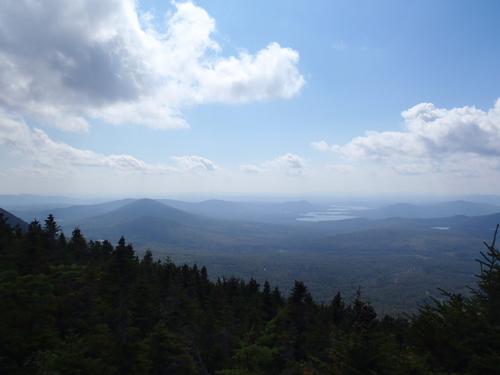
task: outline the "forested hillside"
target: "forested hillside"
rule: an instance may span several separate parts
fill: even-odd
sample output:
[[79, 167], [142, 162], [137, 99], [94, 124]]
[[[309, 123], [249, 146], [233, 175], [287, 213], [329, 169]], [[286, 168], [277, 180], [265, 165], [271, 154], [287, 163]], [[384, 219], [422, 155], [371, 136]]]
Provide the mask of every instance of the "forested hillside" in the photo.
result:
[[481, 257], [478, 285], [470, 297], [443, 293], [443, 300], [422, 307], [418, 313], [405, 319], [378, 315], [360, 294], [352, 301], [345, 301], [340, 294], [327, 304], [316, 304], [303, 282], [297, 281], [289, 296], [284, 296], [267, 283], [260, 285], [254, 280], [245, 281], [235, 278], [210, 281], [205, 267], [178, 266], [169, 261], [156, 261], [148, 251], [141, 260], [122, 237], [116, 246], [107, 241], [86, 241], [81, 231], [75, 228], [69, 240], [63, 235], [53, 217], [49, 216], [44, 223], [32, 222], [26, 230], [11, 226], [0, 214], [0, 374], [222, 374], [226, 375], [295, 374], [499, 374], [500, 363], [500, 256], [493, 243]]
[[11, 213], [1, 208], [0, 209], [0, 214], [11, 227], [19, 226], [19, 229], [24, 230], [28, 229], [28, 224], [22, 220]]

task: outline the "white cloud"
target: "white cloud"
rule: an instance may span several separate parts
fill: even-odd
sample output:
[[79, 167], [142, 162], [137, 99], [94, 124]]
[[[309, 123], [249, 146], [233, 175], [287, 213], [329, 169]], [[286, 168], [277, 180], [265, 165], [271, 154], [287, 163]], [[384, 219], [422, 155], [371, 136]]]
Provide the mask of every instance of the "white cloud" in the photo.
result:
[[65, 143], [53, 141], [43, 130], [36, 128], [32, 130], [19, 118], [12, 117], [0, 109], [0, 145], [4, 145], [14, 151], [29, 159], [35, 166], [28, 169], [32, 171], [36, 170], [40, 172], [47, 170], [59, 171], [74, 167], [94, 167], [107, 168], [120, 171], [162, 175], [190, 171], [201, 168], [207, 171], [214, 171], [217, 167], [213, 162], [205, 158], [193, 155], [173, 158], [177, 162], [175, 166], [164, 164], [151, 164], [130, 155], [119, 154], [105, 155], [88, 150], [78, 149]]
[[174, 11], [166, 17], [163, 30], [153, 26], [153, 15], [149, 13], [139, 14], [135, 0], [47, 0], [42, 3], [25, 0], [0, 2], [0, 107], [41, 124], [72, 131], [86, 131], [94, 118], [115, 124], [130, 123], [161, 129], [189, 127], [181, 112], [186, 106], [210, 102], [235, 103], [278, 98], [289, 98], [298, 93], [305, 82], [297, 67], [299, 56], [297, 51], [273, 43], [254, 54], [243, 52], [237, 56], [225, 57], [220, 55], [221, 48], [212, 36], [216, 26], [215, 21], [206, 11], [190, 2], [180, 3], [174, 2]]
[[304, 79], [296, 68], [299, 58], [298, 52], [288, 48], [283, 48], [277, 43], [271, 43], [264, 49], [260, 51], [254, 56], [246, 52], [241, 53], [238, 57], [232, 57], [220, 60], [210, 69], [203, 71], [199, 78], [200, 86], [199, 94], [201, 101], [244, 102], [274, 98], [289, 98], [295, 95], [304, 84]]
[[301, 174], [305, 166], [305, 162], [303, 158], [295, 154], [289, 153], [281, 155], [272, 160], [266, 161], [259, 165], [248, 164], [240, 166], [241, 170], [247, 173], [260, 173], [274, 171], [281, 171], [294, 175]]
[[305, 163], [303, 158], [295, 154], [289, 153], [280, 156], [270, 161], [264, 163], [264, 165], [292, 170], [299, 170], [304, 168]]
[[185, 156], [178, 156], [172, 157], [180, 167], [181, 170], [188, 171], [214, 171], [220, 168], [212, 161], [203, 157], [194, 155], [187, 155]]
[[326, 152], [333, 151], [337, 148], [335, 147], [337, 146], [328, 144], [326, 141], [322, 140], [318, 141], [316, 141], [310, 142], [310, 146], [314, 149], [321, 152]]
[[415, 174], [433, 172], [448, 172], [452, 171], [463, 173], [468, 170], [472, 170], [479, 165], [483, 168], [498, 168], [500, 155], [500, 98], [488, 112], [469, 106], [458, 108], [446, 109], [436, 108], [432, 103], [421, 103], [401, 113], [405, 122], [405, 131], [379, 132], [369, 132], [364, 136], [354, 138], [347, 144], [340, 146], [336, 146], [336, 150], [342, 155], [350, 159], [369, 159], [385, 162], [392, 166], [395, 171], [405, 174]]

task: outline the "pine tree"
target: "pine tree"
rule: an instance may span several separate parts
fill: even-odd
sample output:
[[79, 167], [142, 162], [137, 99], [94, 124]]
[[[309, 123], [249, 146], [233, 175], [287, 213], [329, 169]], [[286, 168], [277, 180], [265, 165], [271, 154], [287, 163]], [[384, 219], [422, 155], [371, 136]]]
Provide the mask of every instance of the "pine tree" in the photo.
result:
[[44, 231], [47, 238], [51, 244], [57, 239], [57, 236], [60, 231], [60, 227], [57, 224], [53, 215], [49, 214], [45, 221], [44, 227]]
[[479, 280], [478, 285], [479, 289], [472, 291], [478, 300], [488, 318], [488, 321], [492, 324], [500, 325], [500, 253], [496, 248], [496, 239], [500, 225], [497, 225], [495, 230], [493, 239], [491, 244], [484, 242], [487, 252], [479, 252], [482, 258], [477, 260], [480, 265], [480, 273], [478, 276]]
[[79, 228], [75, 228], [72, 233], [71, 239], [68, 244], [68, 247], [71, 257], [78, 262], [87, 262], [89, 259], [89, 251], [87, 242]]

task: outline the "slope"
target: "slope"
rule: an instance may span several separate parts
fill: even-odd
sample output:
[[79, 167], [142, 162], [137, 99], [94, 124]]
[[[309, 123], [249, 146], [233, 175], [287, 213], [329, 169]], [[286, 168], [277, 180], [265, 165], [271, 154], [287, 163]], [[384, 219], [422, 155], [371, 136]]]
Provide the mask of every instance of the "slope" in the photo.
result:
[[0, 215], [4, 217], [7, 221], [7, 223], [13, 227], [17, 225], [19, 225], [20, 226], [22, 230], [26, 230], [28, 228], [28, 224], [24, 221], [11, 213], [1, 208], [0, 209]]

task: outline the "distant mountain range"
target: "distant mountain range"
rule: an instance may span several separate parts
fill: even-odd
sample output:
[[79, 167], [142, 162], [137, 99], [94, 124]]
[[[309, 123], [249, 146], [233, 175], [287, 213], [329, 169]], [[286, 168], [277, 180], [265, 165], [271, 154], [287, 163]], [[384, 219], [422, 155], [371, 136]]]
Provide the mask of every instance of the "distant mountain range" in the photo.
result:
[[62, 228], [69, 233], [76, 225], [89, 237], [95, 239], [117, 239], [123, 235], [130, 241], [143, 247], [147, 245], [163, 248], [209, 249], [226, 249], [230, 248], [239, 250], [258, 247], [262, 248], [282, 241], [290, 231], [288, 227], [275, 224], [269, 224], [239, 221], [224, 220], [193, 214], [151, 199], [141, 199], [130, 202], [103, 214], [63, 223]]
[[[168, 199], [156, 200], [168, 206], [196, 215], [225, 220], [232, 220], [252, 222], [281, 223], [293, 223], [298, 216], [321, 207], [307, 201], [273, 202], [238, 202], [219, 200], [209, 200], [197, 202], [190, 202]], [[31, 207], [13, 208], [15, 213], [26, 220], [31, 220], [35, 218], [39, 220], [45, 218], [50, 212], [62, 223], [73, 222], [110, 212], [133, 202], [141, 200], [133, 199], [124, 199], [97, 204], [45, 207], [41, 208], [37, 205]]]
[[66, 223], [79, 221], [83, 219], [110, 212], [135, 201], [134, 199], [123, 199], [125, 200], [120, 200], [102, 203], [99, 204], [77, 205], [49, 207], [44, 207], [36, 206], [31, 208], [29, 207], [18, 208], [13, 210], [17, 215], [28, 221], [33, 219], [42, 220], [50, 214], [54, 215], [59, 223], [64, 225]]
[[50, 212], [67, 233], [78, 226], [91, 238], [116, 238], [123, 235], [138, 244], [184, 247], [213, 248], [265, 248], [274, 247], [299, 248], [335, 235], [371, 230], [426, 232], [439, 230], [457, 234], [486, 234], [500, 218], [500, 207], [483, 203], [460, 201], [443, 202], [430, 205], [396, 204], [375, 209], [353, 210], [348, 213], [358, 218], [336, 221], [310, 222], [299, 222], [295, 218], [319, 207], [307, 201], [296, 201], [276, 203], [248, 202], [235, 202], [219, 200], [210, 200], [198, 202], [188, 202], [173, 200], [126, 199], [97, 204], [57, 207], [53, 209], [23, 209], [12, 212], [24, 220], [29, 221], [35, 218], [42, 222]]
[[[188, 202], [172, 200], [127, 199], [96, 204], [75, 205], [50, 209], [38, 207], [9, 210], [6, 215], [14, 223], [37, 218], [41, 223], [52, 212], [67, 235], [78, 225], [87, 239], [117, 241], [122, 235], [136, 246], [139, 251], [149, 247], [158, 255], [167, 255], [179, 262], [205, 264], [215, 276], [235, 275], [268, 279], [285, 290], [296, 279], [305, 280], [319, 298], [330, 298], [335, 290], [352, 291], [362, 285], [376, 304], [402, 310], [434, 292], [434, 285], [441, 285], [454, 291], [468, 291], [464, 286], [474, 282], [475, 258], [483, 240], [491, 238], [493, 228], [500, 220], [500, 210], [498, 206], [474, 202], [456, 201], [425, 205], [399, 204], [374, 209], [356, 210], [356, 218], [335, 221], [305, 222], [295, 220], [308, 212], [326, 208], [303, 201], [272, 203], [235, 202], [219, 200]], [[397, 293], [402, 287], [405, 291], [403, 298]]]
[[[28, 220], [34, 217], [41, 221], [51, 212], [68, 235], [77, 226], [91, 239], [107, 239], [116, 240], [123, 235], [140, 247], [150, 246], [159, 249], [195, 249], [202, 250], [267, 251], [271, 249], [286, 249], [296, 251], [308, 251], [334, 249], [343, 246], [341, 242], [352, 243], [351, 238], [359, 238], [359, 233], [367, 233], [377, 238], [377, 246], [389, 248], [391, 239], [389, 232], [394, 236], [404, 232], [419, 236], [456, 238], [489, 236], [489, 231], [500, 219], [500, 213], [486, 215], [482, 213], [499, 212], [497, 206], [474, 202], [456, 201], [423, 206], [400, 204], [369, 210], [358, 210], [363, 217], [338, 221], [310, 222], [299, 222], [294, 218], [316, 207], [307, 201], [275, 203], [234, 202], [218, 200], [211, 200], [199, 202], [185, 202], [173, 200], [127, 199], [91, 205], [79, 205], [40, 211], [19, 211], [21, 218]], [[351, 249], [366, 248], [366, 244], [360, 242]], [[465, 212], [481, 215], [475, 216], [459, 215]]]
[[406, 203], [395, 204], [376, 209], [362, 210], [354, 210], [349, 213], [355, 216], [376, 219], [395, 217], [408, 218], [435, 218], [462, 215], [473, 216], [486, 215], [500, 212], [500, 206], [486, 203], [479, 203], [459, 200], [425, 205], [417, 205]]
[[[176, 209], [199, 216], [216, 219], [224, 220], [282, 224], [290, 224], [295, 222], [298, 217], [314, 212], [328, 216], [330, 215], [329, 204], [314, 204], [304, 200], [281, 202], [239, 202], [213, 199], [197, 202], [191, 202], [169, 199], [160, 199], [159, 202]], [[342, 214], [347, 217], [353, 217], [373, 219], [396, 218], [439, 218], [459, 215], [476, 216], [492, 214], [500, 211], [500, 206], [493, 204], [460, 200], [421, 205], [406, 203], [399, 203], [371, 209], [343, 209]], [[55, 203], [51, 206], [37, 204], [15, 207], [9, 210], [26, 221], [34, 219], [42, 220], [51, 212], [62, 223], [72, 222], [107, 213], [133, 202], [138, 199], [124, 199], [95, 204], [66, 205], [62, 203]], [[8, 209], [8, 205], [3, 207]]]
[[175, 200], [166, 200], [159, 200], [168, 205], [190, 213], [218, 219], [278, 223], [287, 223], [296, 219], [300, 215], [319, 208], [320, 207], [305, 200], [282, 202], [239, 202], [220, 200], [209, 200], [198, 202], [186, 202]]

